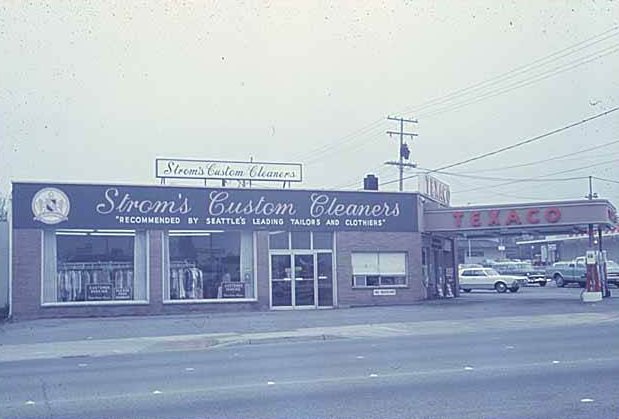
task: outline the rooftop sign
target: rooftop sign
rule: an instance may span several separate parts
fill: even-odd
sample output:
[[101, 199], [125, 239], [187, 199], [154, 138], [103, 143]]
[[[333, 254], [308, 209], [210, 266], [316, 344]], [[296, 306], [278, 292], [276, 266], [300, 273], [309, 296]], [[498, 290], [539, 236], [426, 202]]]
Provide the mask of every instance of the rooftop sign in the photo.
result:
[[208, 160], [175, 159], [160, 158], [156, 160], [156, 177], [163, 179], [208, 179], [254, 181], [301, 182], [302, 178], [302, 165], [298, 163], [249, 162]]
[[433, 177], [427, 174], [426, 174], [419, 177], [419, 192], [422, 194], [444, 206], [449, 206], [450, 200], [450, 188], [448, 184], [444, 183]]

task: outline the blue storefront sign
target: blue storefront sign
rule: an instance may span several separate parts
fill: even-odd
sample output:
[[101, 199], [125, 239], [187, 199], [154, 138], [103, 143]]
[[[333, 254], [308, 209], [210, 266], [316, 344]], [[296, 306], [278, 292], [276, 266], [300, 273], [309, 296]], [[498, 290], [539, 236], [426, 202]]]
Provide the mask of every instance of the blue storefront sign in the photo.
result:
[[99, 229], [228, 230], [321, 230], [354, 231], [390, 231], [411, 232], [418, 231], [417, 218], [417, 194], [371, 192], [349, 192], [267, 189], [201, 188], [160, 186], [92, 185], [65, 184], [13, 183], [13, 228]]

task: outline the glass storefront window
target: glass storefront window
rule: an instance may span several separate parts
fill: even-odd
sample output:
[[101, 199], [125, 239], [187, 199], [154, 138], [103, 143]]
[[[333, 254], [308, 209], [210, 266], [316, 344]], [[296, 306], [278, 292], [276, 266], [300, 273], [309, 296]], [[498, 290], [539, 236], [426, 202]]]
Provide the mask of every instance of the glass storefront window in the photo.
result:
[[300, 231], [296, 231], [291, 233], [292, 245], [292, 249], [311, 249], [311, 233], [306, 231], [302, 232]]
[[333, 232], [313, 232], [313, 249], [333, 249]]
[[311, 250], [333, 250], [333, 232], [320, 232], [298, 231], [289, 232], [283, 231], [269, 232], [269, 250]]
[[44, 258], [43, 303], [91, 303], [137, 301], [146, 301], [146, 257], [147, 239], [146, 232], [137, 232], [129, 230], [59, 230], [57, 231], [44, 231]]
[[253, 234], [249, 232], [193, 231], [169, 231], [164, 246], [167, 276], [165, 283], [165, 299], [171, 301], [182, 301], [236, 299], [255, 299], [253, 264]]
[[269, 249], [289, 249], [289, 234], [286, 230], [285, 232], [269, 232]]
[[407, 285], [406, 253], [402, 252], [380, 252], [378, 253], [366, 252], [351, 253], [352, 269], [353, 274], [352, 281], [353, 287], [391, 287], [396, 286], [403, 287]]

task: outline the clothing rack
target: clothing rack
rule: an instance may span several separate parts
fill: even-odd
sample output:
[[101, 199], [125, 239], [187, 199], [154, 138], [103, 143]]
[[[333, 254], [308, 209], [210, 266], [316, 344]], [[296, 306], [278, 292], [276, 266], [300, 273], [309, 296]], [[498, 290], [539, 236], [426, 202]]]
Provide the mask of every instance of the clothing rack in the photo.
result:
[[195, 262], [190, 262], [186, 260], [182, 261], [171, 261], [170, 264], [170, 269], [175, 269], [192, 268], [196, 268], [197, 266]]
[[203, 282], [203, 273], [194, 263], [186, 261], [170, 262], [170, 299], [204, 299]]
[[102, 270], [131, 269], [135, 268], [133, 262], [109, 262], [65, 262], [58, 265], [58, 270]]
[[133, 262], [116, 262], [109, 261], [105, 262], [66, 262], [58, 264], [57, 273], [57, 297], [58, 301], [89, 301], [88, 286], [95, 284], [111, 284], [116, 293], [119, 290], [125, 290], [123, 294], [115, 294], [107, 299], [132, 299], [134, 283], [134, 266]]

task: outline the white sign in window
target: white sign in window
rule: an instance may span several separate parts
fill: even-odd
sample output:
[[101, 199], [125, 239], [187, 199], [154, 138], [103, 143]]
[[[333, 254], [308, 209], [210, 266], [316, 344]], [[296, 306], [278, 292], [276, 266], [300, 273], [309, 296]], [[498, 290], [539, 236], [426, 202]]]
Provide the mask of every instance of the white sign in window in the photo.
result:
[[379, 273], [379, 258], [377, 253], [352, 253], [352, 260], [353, 274], [358, 275], [375, 275]]

